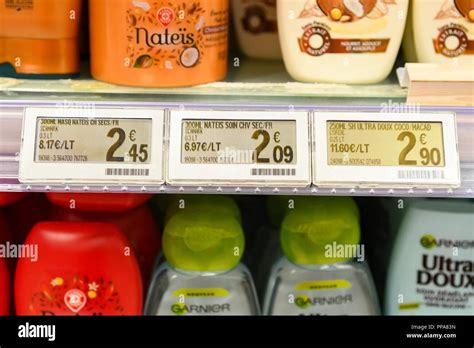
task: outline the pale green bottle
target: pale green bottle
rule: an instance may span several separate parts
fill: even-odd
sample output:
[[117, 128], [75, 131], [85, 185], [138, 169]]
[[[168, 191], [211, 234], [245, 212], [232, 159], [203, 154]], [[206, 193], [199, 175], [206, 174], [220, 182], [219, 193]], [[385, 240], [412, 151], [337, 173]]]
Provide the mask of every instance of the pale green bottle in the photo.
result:
[[294, 209], [288, 209], [280, 229], [280, 242], [284, 255], [273, 266], [267, 287], [264, 305], [264, 314], [269, 315], [375, 315], [380, 313], [376, 292], [368, 266], [364, 261], [365, 255], [363, 246], [359, 244], [360, 238], [359, 210], [352, 198], [342, 197], [302, 197], [294, 199]]
[[155, 271], [145, 307], [145, 313], [149, 315], [260, 315], [258, 302], [252, 278], [246, 266], [240, 263], [244, 250], [244, 234], [240, 223], [236, 217], [231, 214], [200, 210], [194, 210], [190, 209], [175, 213], [169, 220], [165, 228], [163, 236], [163, 250], [166, 261]]

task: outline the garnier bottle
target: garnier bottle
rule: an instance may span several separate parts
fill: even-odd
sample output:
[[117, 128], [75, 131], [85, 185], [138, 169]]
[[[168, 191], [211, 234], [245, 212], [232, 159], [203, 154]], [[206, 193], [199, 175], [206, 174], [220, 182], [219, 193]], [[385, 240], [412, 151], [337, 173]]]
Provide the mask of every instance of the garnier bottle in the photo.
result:
[[413, 201], [408, 207], [404, 216], [401, 221], [393, 248], [388, 272], [385, 302], [385, 310], [387, 315], [472, 315], [474, 311], [473, 275], [474, 271], [474, 205], [473, 200], [427, 199]]
[[244, 236], [242, 228], [239, 222], [234, 216], [227, 214], [216, 214], [211, 211], [180, 211], [173, 215], [165, 227], [163, 238], [163, 250], [166, 261], [155, 271], [144, 312], [149, 315], [259, 315], [259, 308], [252, 278], [247, 268], [240, 263], [244, 250]]
[[289, 209], [282, 223], [280, 231], [280, 240], [284, 255], [273, 267], [267, 287], [264, 306], [264, 314], [269, 315], [374, 315], [379, 314], [378, 300], [369, 269], [363, 260], [365, 256], [363, 246], [359, 245], [360, 238], [359, 215], [358, 208], [352, 199], [345, 197], [302, 197], [295, 200], [294, 209]]

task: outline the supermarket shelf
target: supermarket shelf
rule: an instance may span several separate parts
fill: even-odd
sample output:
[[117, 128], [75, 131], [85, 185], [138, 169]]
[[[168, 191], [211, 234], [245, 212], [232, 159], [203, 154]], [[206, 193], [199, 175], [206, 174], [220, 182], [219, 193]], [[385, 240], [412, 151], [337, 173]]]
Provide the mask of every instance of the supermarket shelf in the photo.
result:
[[[312, 195], [329, 196], [365, 196], [398, 197], [469, 198], [474, 198], [474, 186], [472, 183], [464, 183], [463, 187], [455, 189], [383, 189], [375, 188], [371, 189], [353, 188], [319, 188], [315, 187], [299, 188], [271, 187], [241, 187], [235, 186], [231, 187], [227, 186], [223, 187], [213, 186], [171, 186], [167, 185], [153, 186], [118, 186], [90, 185], [24, 185], [20, 184], [14, 179], [3, 179], [0, 188], [0, 192], [16, 192], [20, 191], [31, 192], [77, 192], [100, 193], [131, 193], [174, 194], [217, 194], [240, 195], [303, 195], [308, 196]], [[474, 175], [474, 169], [472, 167], [470, 175]]]
[[287, 74], [283, 62], [243, 59], [238, 67], [230, 66], [227, 80], [198, 86], [178, 88], [143, 88], [120, 86], [109, 84], [92, 79], [87, 73], [89, 69], [85, 65], [81, 78], [70, 80], [36, 80], [0, 78], [0, 99], [17, 100], [37, 99], [48, 100], [62, 98], [78, 101], [98, 102], [112, 99], [124, 101], [160, 102], [215, 103], [227, 103], [231, 102], [251, 104], [257, 103], [297, 105], [304, 104], [332, 102], [336, 100], [342, 100], [345, 105], [358, 104], [377, 105], [388, 100], [400, 102], [406, 101], [407, 90], [400, 87], [396, 75], [392, 75], [380, 84], [370, 85], [348, 85], [338, 84], [304, 83], [296, 82]]
[[[28, 106], [51, 106], [58, 105], [59, 101], [38, 100], [32, 101], [10, 100], [2, 100], [0, 104], [0, 191], [31, 191], [120, 192], [167, 193], [243, 194], [288, 195], [294, 194], [309, 195], [343, 195], [366, 196], [401, 196], [434, 197], [474, 197], [474, 114], [472, 108], [448, 108], [443, 110], [457, 112], [459, 150], [460, 156], [462, 184], [460, 188], [452, 189], [428, 188], [403, 189], [399, 188], [386, 189], [376, 188], [338, 187], [328, 188], [306, 187], [274, 187], [270, 186], [260, 187], [198, 186], [160, 185], [140, 186], [142, 185], [128, 186], [114, 185], [110, 186], [96, 185], [25, 185], [18, 183], [19, 156], [21, 141], [21, 132], [24, 108]], [[143, 107], [162, 108], [166, 106], [177, 106], [177, 104], [169, 103], [165, 104], [158, 102], [118, 102], [111, 99], [107, 102], [99, 102], [97, 107], [113, 107], [122, 106], [139, 108]], [[354, 106], [342, 105], [308, 105], [294, 107], [298, 109], [311, 110], [339, 110], [343, 111], [354, 110]], [[244, 104], [226, 104], [218, 108], [228, 109], [265, 109], [269, 105], [263, 104], [259, 106]], [[380, 111], [384, 108], [380, 106], [360, 106], [355, 110], [364, 111]], [[214, 106], [207, 104], [190, 104], [184, 103], [179, 106], [208, 109]], [[420, 111], [439, 111], [441, 108], [420, 108]], [[281, 109], [289, 106], [281, 105]]]
[[[382, 83], [374, 85], [357, 85], [315, 84], [294, 82], [286, 72], [282, 62], [250, 60], [243, 59], [238, 67], [230, 67], [228, 80], [195, 87], [165, 89], [116, 86], [93, 80], [86, 72], [77, 80], [42, 81], [0, 78], [0, 191], [77, 191], [100, 192], [198, 193], [219, 194], [275, 194], [391, 196], [474, 197], [474, 109], [467, 107], [423, 107], [406, 105], [407, 90], [400, 88], [395, 73]], [[25, 107], [38, 107], [80, 108], [111, 107], [203, 109], [244, 110], [286, 110], [290, 109], [320, 111], [423, 112], [453, 112], [457, 113], [459, 150], [461, 165], [462, 187], [454, 189], [423, 188], [417, 189], [340, 188], [292, 187], [256, 187], [176, 186], [164, 185], [154, 186], [52, 185], [22, 185], [17, 181], [23, 114]]]

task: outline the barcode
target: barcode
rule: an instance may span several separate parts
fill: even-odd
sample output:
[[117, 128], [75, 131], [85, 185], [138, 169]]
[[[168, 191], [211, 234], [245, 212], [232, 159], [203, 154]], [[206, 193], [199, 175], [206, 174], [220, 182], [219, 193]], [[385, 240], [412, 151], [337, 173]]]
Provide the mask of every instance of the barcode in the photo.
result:
[[296, 174], [296, 169], [286, 168], [255, 168], [251, 170], [251, 175], [254, 176], [295, 176]]
[[124, 168], [106, 168], [106, 175], [109, 176], [149, 176], [150, 174], [150, 170], [148, 169], [144, 169]]
[[399, 170], [398, 173], [398, 178], [401, 179], [443, 179], [445, 178], [444, 173], [444, 171], [438, 170], [429, 170], [425, 171], [419, 170]]

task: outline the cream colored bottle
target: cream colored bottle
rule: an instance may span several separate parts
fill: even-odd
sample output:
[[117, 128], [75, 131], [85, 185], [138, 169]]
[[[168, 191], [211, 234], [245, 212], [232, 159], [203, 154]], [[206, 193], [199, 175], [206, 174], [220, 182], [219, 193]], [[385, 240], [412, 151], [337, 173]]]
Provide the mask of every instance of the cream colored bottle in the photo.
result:
[[400, 47], [406, 20], [409, 0], [278, 0], [277, 7], [279, 33], [283, 56], [289, 74], [296, 80], [307, 82], [318, 82], [360, 84], [375, 83], [382, 81], [390, 74]]
[[410, 62], [433, 63], [474, 64], [474, 0], [412, 0], [410, 6], [408, 23], [404, 38], [403, 46], [406, 60]]

